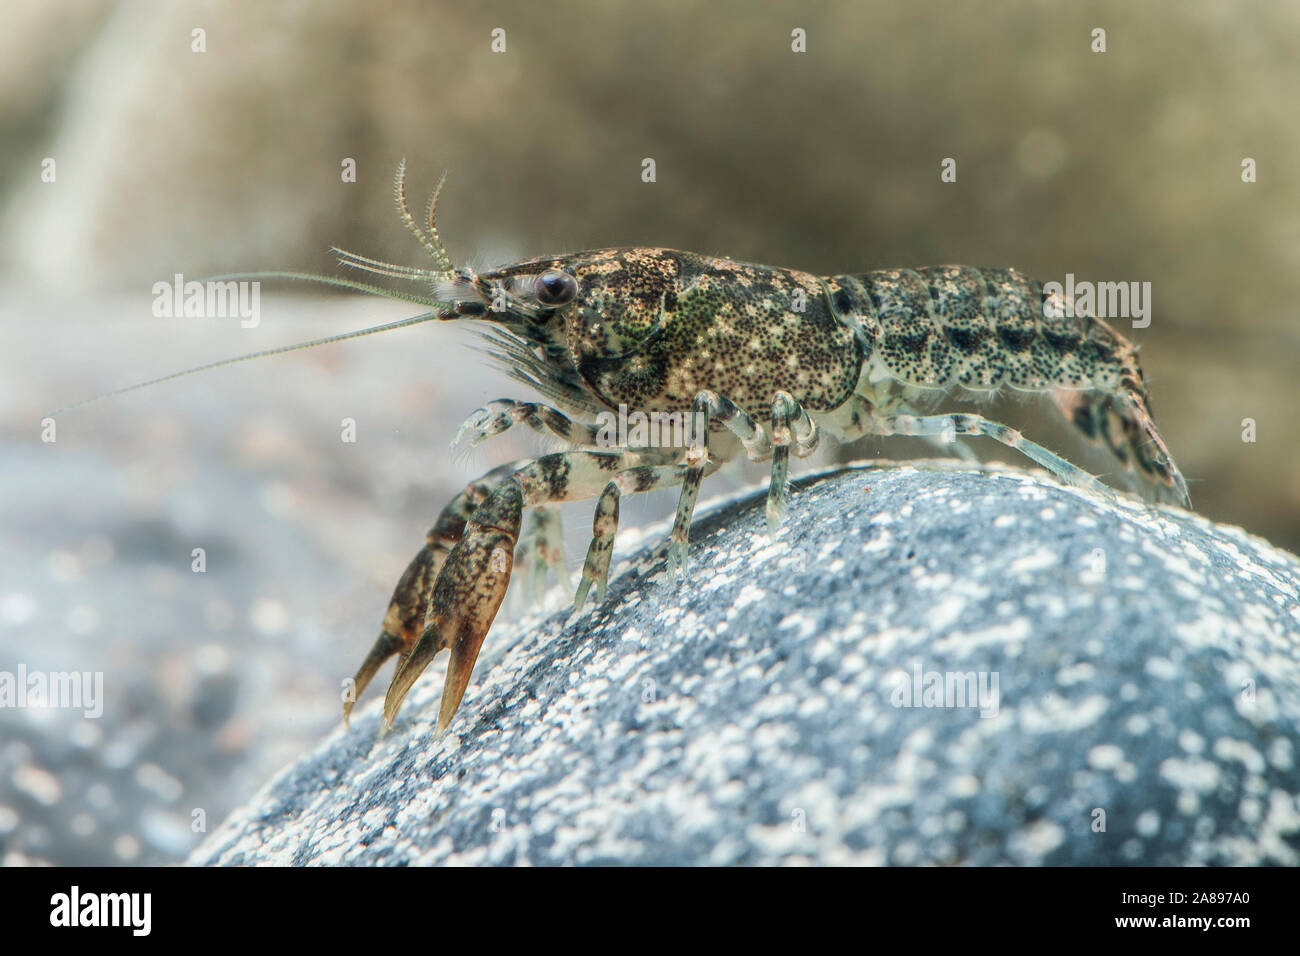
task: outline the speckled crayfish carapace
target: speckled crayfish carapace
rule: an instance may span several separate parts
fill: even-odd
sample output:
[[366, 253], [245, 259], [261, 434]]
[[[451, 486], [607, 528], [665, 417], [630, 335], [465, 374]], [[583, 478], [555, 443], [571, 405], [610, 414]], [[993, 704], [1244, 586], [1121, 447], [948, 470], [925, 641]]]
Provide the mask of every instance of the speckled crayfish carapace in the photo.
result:
[[[378, 638], [358, 671], [344, 714], [390, 656], [400, 658], [385, 701], [384, 720], [389, 727], [407, 691], [441, 649], [451, 650], [439, 715], [439, 731], [450, 723], [465, 692], [477, 655], [508, 588], [525, 508], [541, 509], [524, 546], [559, 562], [553, 504], [597, 498], [592, 538], [574, 603], [581, 608], [593, 583], [603, 601], [622, 494], [678, 485], [681, 492], [667, 550], [668, 571], [685, 573], [689, 525], [703, 478], [743, 451], [753, 461], [772, 461], [766, 516], [774, 534], [785, 510], [789, 453], [806, 457], [824, 433], [845, 442], [867, 435], [918, 435], [966, 453], [957, 436], [985, 436], [1016, 449], [1065, 483], [1110, 493], [1088, 474], [1005, 425], [967, 413], [923, 414], [947, 394], [986, 398], [1001, 389], [1045, 393], [1086, 437], [1104, 443], [1147, 497], [1189, 505], [1184, 481], [1154, 424], [1135, 347], [1096, 317], [1071, 317], [1034, 281], [1014, 270], [950, 266], [886, 270], [830, 277], [662, 248], [612, 248], [530, 259], [482, 273], [454, 267], [436, 232], [436, 190], [422, 229], [406, 204], [403, 163], [394, 184], [399, 214], [435, 261], [432, 269], [399, 266], [338, 250], [341, 264], [387, 277], [427, 284], [430, 294], [409, 294], [350, 280], [291, 273], [253, 273], [220, 278], [305, 278], [425, 304], [434, 310], [399, 322], [294, 346], [305, 347], [426, 321], [468, 319], [489, 323], [487, 354], [552, 404], [498, 400], [472, 413], [457, 437], [476, 444], [519, 423], [563, 439], [570, 449], [498, 467], [464, 488], [441, 512], [396, 587]], [[599, 427], [577, 421], [619, 411], [680, 414], [705, 423], [690, 443], [611, 444]]]

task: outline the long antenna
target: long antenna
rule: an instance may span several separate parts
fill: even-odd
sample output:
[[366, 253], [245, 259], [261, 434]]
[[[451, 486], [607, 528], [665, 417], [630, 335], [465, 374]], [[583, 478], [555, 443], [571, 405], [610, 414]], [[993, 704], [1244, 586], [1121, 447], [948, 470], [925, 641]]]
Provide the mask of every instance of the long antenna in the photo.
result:
[[[284, 279], [313, 282], [433, 307], [447, 306], [452, 303], [430, 297], [390, 289], [376, 285], [355, 280], [308, 273], [281, 271], [253, 272], [232, 273], [208, 277], [205, 281]], [[339, 262], [345, 266], [354, 264], [340, 257]], [[439, 278], [442, 274], [429, 273], [425, 278]], [[333, 250], [343, 255], [356, 255], [342, 250]], [[391, 265], [373, 260], [363, 260], [386, 266]]]
[[[209, 277], [206, 281], [281, 279], [308, 281], [432, 307], [437, 310], [382, 325], [220, 360], [107, 392], [50, 412], [47, 418], [106, 399], [189, 375], [250, 360], [347, 340], [443, 318], [443, 311], [454, 303], [435, 298], [394, 290], [355, 280], [298, 272], [272, 271], [235, 273]], [[436, 227], [436, 204], [448, 174], [444, 171], [430, 201], [426, 215], [429, 235], [416, 223], [407, 206], [405, 187], [406, 161], [404, 157], [399, 164], [394, 184], [394, 195], [400, 218], [435, 261], [438, 270], [421, 269], [388, 263], [334, 247], [341, 265], [389, 277], [435, 284], [452, 280], [455, 273], [453, 264], [443, 246]]]
[[351, 339], [435, 320], [441, 317], [440, 311], [427, 313], [359, 330], [228, 358], [103, 393], [51, 412], [46, 417], [52, 418], [64, 412], [126, 393], [189, 375], [254, 359], [318, 346]]

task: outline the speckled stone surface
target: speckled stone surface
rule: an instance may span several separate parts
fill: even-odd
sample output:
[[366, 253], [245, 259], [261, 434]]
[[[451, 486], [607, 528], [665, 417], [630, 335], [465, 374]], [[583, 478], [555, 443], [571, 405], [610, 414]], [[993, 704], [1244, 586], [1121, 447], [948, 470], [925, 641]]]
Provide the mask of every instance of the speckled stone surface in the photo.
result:
[[802, 480], [779, 540], [765, 538], [761, 496], [745, 493], [696, 518], [689, 584], [674, 589], [665, 578], [662, 529], [652, 529], [638, 548], [621, 538], [608, 602], [580, 613], [537, 614], [494, 629], [449, 735], [433, 737], [442, 669], [436, 664], [415, 687], [391, 734], [377, 737], [380, 690], [371, 690], [350, 733], [341, 727], [217, 829], [189, 858], [193, 864], [998, 864], [1300, 864], [1300, 561], [1257, 538], [1174, 509], [1151, 510], [1126, 498], [1112, 503], [1015, 471], [863, 467]]

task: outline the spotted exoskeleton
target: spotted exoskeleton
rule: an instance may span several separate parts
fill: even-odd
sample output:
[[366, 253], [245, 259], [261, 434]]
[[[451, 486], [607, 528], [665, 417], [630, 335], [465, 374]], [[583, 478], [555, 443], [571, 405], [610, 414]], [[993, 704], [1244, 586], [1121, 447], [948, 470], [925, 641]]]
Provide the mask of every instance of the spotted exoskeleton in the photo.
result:
[[[537, 390], [546, 403], [499, 399], [469, 416], [457, 438], [476, 444], [519, 424], [562, 439], [569, 449], [501, 466], [468, 485], [445, 506], [395, 588], [377, 640], [359, 668], [344, 715], [389, 657], [400, 658], [383, 707], [388, 727], [410, 687], [440, 650], [450, 650], [437, 727], [445, 729], [460, 706], [479, 650], [507, 590], [517, 553], [532, 550], [562, 567], [552, 506], [568, 500], [597, 499], [592, 535], [574, 605], [583, 606], [593, 585], [603, 603], [622, 494], [678, 485], [680, 494], [666, 555], [669, 574], [685, 574], [689, 526], [703, 479], [737, 455], [772, 463], [766, 510], [770, 532], [776, 533], [785, 511], [789, 455], [809, 456], [824, 434], [844, 443], [868, 435], [917, 435], [961, 451], [960, 436], [985, 436], [1016, 449], [1065, 483], [1110, 494], [1095, 478], [1007, 426], [969, 413], [922, 414], [944, 395], [990, 396], [1001, 389], [1047, 394], [1080, 432], [1108, 447], [1146, 497], [1189, 505], [1184, 481], [1156, 428], [1134, 347], [1105, 323], [1093, 317], [1067, 318], [1037, 283], [1016, 270], [952, 266], [886, 270], [830, 277], [662, 248], [613, 248], [534, 258], [484, 272], [454, 267], [437, 234], [435, 192], [422, 228], [406, 206], [403, 165], [394, 184], [399, 215], [434, 259], [434, 269], [401, 267], [336, 249], [344, 266], [429, 285], [429, 295], [406, 294], [351, 280], [298, 276], [426, 304], [434, 311], [384, 326], [308, 343], [304, 347], [425, 321], [467, 319], [488, 324], [489, 354], [515, 378]], [[590, 418], [620, 411], [681, 414], [706, 423], [684, 448], [664, 442], [616, 444]], [[541, 509], [536, 533], [520, 545], [524, 509]], [[287, 273], [254, 273], [225, 278], [276, 277]]]

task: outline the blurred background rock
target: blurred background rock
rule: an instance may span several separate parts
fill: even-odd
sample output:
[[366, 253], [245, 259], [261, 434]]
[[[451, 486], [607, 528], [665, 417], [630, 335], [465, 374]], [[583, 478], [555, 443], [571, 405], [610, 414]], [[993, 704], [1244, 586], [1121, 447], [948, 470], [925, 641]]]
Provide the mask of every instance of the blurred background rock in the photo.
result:
[[[1300, 551], [1300, 450], [1292, 417], [1300, 402], [1300, 181], [1293, 175], [1300, 150], [1300, 7], [1294, 4], [953, 2], [733, 3], [231, 3], [8, 0], [0, 40], [0, 571], [0, 669], [104, 669], [108, 704], [94, 731], [72, 713], [0, 711], [0, 850], [8, 863], [178, 860], [196, 843], [195, 808], [210, 824], [336, 719], [338, 686], [368, 647], [391, 587], [439, 506], [460, 484], [499, 461], [540, 448], [532, 437], [508, 435], [467, 457], [446, 452], [457, 425], [478, 404], [520, 390], [468, 353], [469, 329], [429, 326], [187, 379], [60, 417], [57, 444], [40, 442], [39, 421], [48, 410], [106, 389], [233, 354], [409, 315], [394, 304], [263, 288], [262, 323], [152, 317], [152, 283], [237, 269], [280, 268], [338, 273], [329, 245], [419, 265], [423, 253], [393, 217], [389, 184], [399, 157], [408, 157], [413, 206], [451, 169], [438, 220], [454, 258], [474, 265], [599, 245], [657, 244], [828, 273], [939, 263], [1016, 266], [1039, 277], [1152, 282], [1152, 325], [1131, 335], [1142, 345], [1156, 414], [1201, 512]], [[1110, 467], [1032, 407], [1010, 403], [988, 411], [1095, 471]], [[909, 455], [917, 446], [888, 439], [825, 455]], [[588, 508], [570, 511], [570, 564], [581, 561]], [[668, 512], [671, 495], [632, 505], [629, 520]], [[191, 548], [207, 547], [209, 571], [191, 574]], [[358, 421], [358, 442], [339, 442], [342, 418]], [[939, 181], [943, 158], [957, 159], [957, 183]], [[1242, 158], [1257, 161], [1258, 182], [1242, 183]], [[807, 53], [791, 52], [792, 29], [806, 30]], [[1106, 53], [1092, 53], [1092, 29], [1106, 29]], [[44, 159], [55, 159], [57, 181], [41, 182]], [[656, 160], [656, 182], [640, 178], [645, 157]], [[493, 29], [504, 29], [505, 53], [491, 52]], [[1242, 442], [1245, 418], [1256, 421], [1257, 442]], [[339, 176], [346, 158], [356, 160], [357, 182]]]

